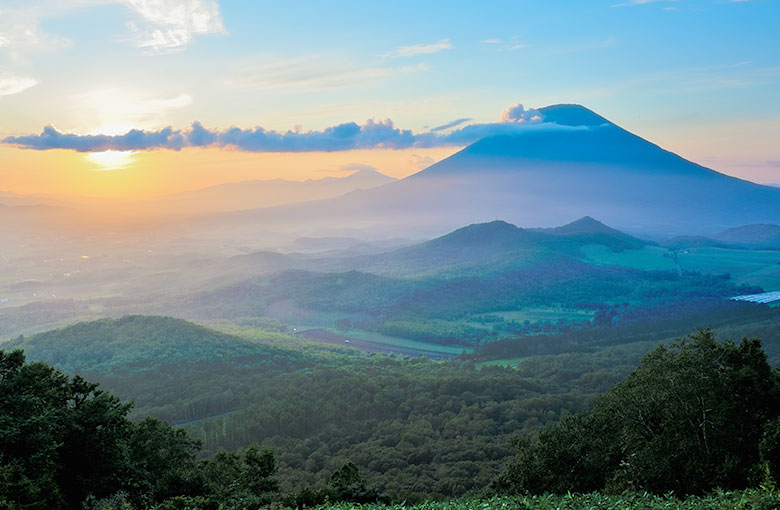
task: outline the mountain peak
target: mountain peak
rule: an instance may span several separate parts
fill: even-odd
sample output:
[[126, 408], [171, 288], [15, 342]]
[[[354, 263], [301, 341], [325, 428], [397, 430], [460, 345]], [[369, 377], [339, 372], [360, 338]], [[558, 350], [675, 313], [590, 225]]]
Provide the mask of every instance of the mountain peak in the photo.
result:
[[590, 216], [584, 216], [584, 217], [562, 226], [554, 228], [553, 231], [557, 233], [564, 234], [597, 233], [595, 232], [614, 233], [622, 233], [617, 230], [610, 227]]
[[545, 122], [553, 122], [560, 125], [571, 126], [597, 126], [605, 124], [613, 124], [590, 109], [578, 104], [559, 104], [541, 108], [538, 110], [542, 115]]
[[432, 245], [447, 246], [479, 246], [483, 247], [514, 246], [518, 241], [523, 242], [527, 239], [529, 235], [527, 231], [512, 224], [499, 220], [485, 223], [473, 224], [460, 228], [443, 236], [430, 241], [426, 244]]
[[601, 244], [610, 248], [614, 251], [621, 251], [627, 249], [638, 249], [648, 244], [647, 242], [610, 227], [590, 216], [584, 216], [584, 217], [562, 226], [548, 230], [554, 235], [570, 239], [576, 239], [583, 243]]
[[395, 179], [378, 171], [377, 169], [371, 168], [361, 168], [343, 178], [352, 180], [357, 179], [383, 179], [388, 181], [393, 181]]

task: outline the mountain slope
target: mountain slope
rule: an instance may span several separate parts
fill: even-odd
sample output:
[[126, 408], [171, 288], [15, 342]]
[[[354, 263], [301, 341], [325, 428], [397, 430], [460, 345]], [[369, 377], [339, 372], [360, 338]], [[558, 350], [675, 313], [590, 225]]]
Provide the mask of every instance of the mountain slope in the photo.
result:
[[780, 249], [780, 226], [773, 224], [752, 224], [728, 229], [714, 236], [714, 239], [727, 243], [739, 245], [753, 248], [776, 249]]
[[631, 249], [640, 249], [648, 244], [648, 242], [622, 232], [616, 229], [612, 228], [597, 220], [589, 216], [586, 216], [575, 221], [565, 225], [546, 230], [554, 235], [565, 238], [571, 242], [579, 245], [594, 244], [600, 244], [608, 247], [613, 251], [621, 251]]
[[280, 368], [275, 357], [281, 351], [269, 346], [250, 342], [179, 319], [168, 317], [142, 316], [126, 316], [120, 319], [103, 319], [96, 321], [79, 323], [65, 328], [50, 331], [4, 344], [4, 349], [23, 348], [30, 359], [49, 363], [69, 372], [109, 374], [117, 370], [130, 371], [157, 369], [166, 366], [179, 366], [185, 363], [210, 363], [228, 360], [252, 360], [257, 367]]
[[352, 192], [337, 199], [259, 211], [249, 211], [221, 218], [218, 223], [264, 222], [281, 223], [292, 228], [307, 228], [322, 235], [324, 229], [341, 228], [393, 235], [415, 233], [423, 235], [440, 234], [464, 224], [486, 222], [499, 218], [515, 224], [549, 226], [563, 223], [573, 217], [592, 216], [625, 231], [666, 238], [682, 234], [703, 234], [747, 223], [780, 222], [780, 190], [727, 176], [688, 161], [621, 128], [584, 107], [576, 105], [558, 105], [540, 109], [546, 122], [530, 125], [514, 134], [487, 137], [410, 177], [369, 190]]
[[232, 183], [227, 183], [167, 196], [152, 202], [156, 207], [164, 206], [178, 212], [202, 214], [209, 211], [232, 211], [264, 207], [271, 207], [289, 203], [295, 203], [332, 198], [355, 190], [373, 188], [396, 180], [373, 169], [365, 168], [344, 177], [327, 177], [320, 179], [309, 179], [305, 181], [290, 181], [282, 179], [264, 180], [254, 180]]

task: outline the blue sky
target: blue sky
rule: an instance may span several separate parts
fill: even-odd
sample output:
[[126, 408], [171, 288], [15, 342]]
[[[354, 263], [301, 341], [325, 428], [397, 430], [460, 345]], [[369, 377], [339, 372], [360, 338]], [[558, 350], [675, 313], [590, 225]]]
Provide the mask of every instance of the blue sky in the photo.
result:
[[780, 154], [775, 144], [780, 135], [780, 2], [772, 0], [739, 1], [717, 0], [422, 2], [277, 2], [186, 0], [92, 0], [30, 1], [0, 0], [0, 137], [39, 133], [46, 124], [68, 133], [119, 134], [131, 128], [157, 130], [169, 125], [182, 130], [196, 120], [213, 129], [262, 127], [271, 130], [320, 130], [337, 124], [390, 118], [398, 128], [420, 132], [465, 117], [476, 123], [496, 122], [507, 107], [518, 102], [533, 108], [561, 102], [580, 103], [644, 137], [705, 165], [765, 182], [780, 182]]

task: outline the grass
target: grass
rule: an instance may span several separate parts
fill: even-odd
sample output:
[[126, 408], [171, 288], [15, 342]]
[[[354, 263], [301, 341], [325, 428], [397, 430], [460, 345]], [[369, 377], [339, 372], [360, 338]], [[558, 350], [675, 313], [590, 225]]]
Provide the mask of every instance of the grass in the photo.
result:
[[780, 252], [761, 250], [739, 250], [708, 247], [687, 250], [679, 253], [679, 260], [683, 269], [699, 271], [703, 273], [730, 274], [736, 282], [757, 285], [768, 291], [780, 289]]
[[531, 323], [548, 322], [555, 322], [562, 319], [579, 321], [592, 319], [594, 313], [592, 310], [574, 309], [569, 309], [553, 307], [539, 307], [537, 308], [526, 308], [521, 310], [509, 311], [491, 312], [484, 315], [491, 316], [500, 316], [506, 321], [513, 321], [522, 323], [527, 320]]
[[675, 261], [670, 250], [655, 246], [649, 246], [639, 250], [628, 250], [620, 252], [613, 252], [603, 245], [588, 245], [582, 248], [586, 261], [601, 265], [613, 265], [648, 270], [678, 270], [695, 271], [707, 274], [730, 274], [735, 282], [759, 286], [767, 290], [780, 290], [780, 252], [768, 250], [750, 250], [709, 247], [692, 248], [677, 251], [679, 266]]
[[503, 359], [492, 360], [479, 362], [475, 365], [479, 368], [487, 366], [495, 366], [512, 367], [517, 365], [528, 359], [528, 357], [519, 357], [515, 358]]
[[349, 331], [340, 331], [339, 329], [338, 333], [352, 339], [356, 339], [364, 342], [393, 347], [405, 350], [412, 351], [432, 353], [438, 353], [450, 355], [458, 355], [465, 352], [468, 353], [473, 351], [473, 349], [460, 346], [443, 345], [390, 336], [375, 332], [351, 330]]
[[398, 504], [394, 505], [376, 504], [335, 503], [315, 507], [319, 509], [346, 510], [486, 510], [496, 509], [507, 510], [513, 509], [542, 510], [624, 510], [633, 509], [652, 510], [657, 509], [680, 510], [726, 510], [743, 509], [766, 510], [780, 508], [780, 495], [773, 491], [754, 490], [719, 492], [701, 497], [692, 496], [685, 499], [679, 499], [669, 495], [660, 496], [643, 493], [629, 493], [611, 496], [595, 493], [579, 495], [553, 495], [506, 497], [494, 497], [489, 499], [459, 500], [444, 502], [428, 502], [417, 504]]
[[645, 270], [679, 270], [679, 268], [667, 249], [656, 246], [647, 246], [638, 250], [626, 250], [619, 252], [615, 252], [603, 245], [586, 245], [580, 249], [585, 255], [585, 261], [600, 265], [608, 265], [630, 267]]

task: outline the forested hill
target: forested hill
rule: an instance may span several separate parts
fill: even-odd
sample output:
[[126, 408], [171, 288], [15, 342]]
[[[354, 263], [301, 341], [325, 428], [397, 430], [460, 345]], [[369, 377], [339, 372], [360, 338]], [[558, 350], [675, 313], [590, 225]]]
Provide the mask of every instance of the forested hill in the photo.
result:
[[[209, 383], [198, 390], [215, 393], [230, 388], [247, 394], [252, 403], [242, 409], [195, 421], [178, 430], [156, 420], [128, 421], [129, 406], [77, 376], [71, 379], [42, 363], [26, 363], [22, 351], [0, 352], [0, 425], [0, 501], [14, 508], [134, 508], [175, 509], [258, 508], [271, 502], [300, 508], [328, 502], [415, 501], [450, 498], [471, 491], [471, 496], [598, 492], [617, 495], [641, 508], [679, 508], [669, 495], [709, 494], [717, 488], [745, 493], [714, 494], [680, 508], [708, 508], [706, 500], [723, 508], [777, 508], [776, 486], [780, 466], [780, 375], [768, 365], [759, 339], [719, 342], [710, 331], [703, 331], [656, 349], [639, 361], [651, 345], [637, 344], [575, 354], [532, 357], [511, 368], [376, 357], [341, 357], [342, 366], [321, 366], [277, 375], [235, 367], [227, 380], [218, 372], [200, 371], [197, 376]], [[133, 379], [135, 392], [156, 392], [155, 398], [177, 399], [193, 381], [168, 378], [148, 387]], [[587, 506], [575, 506], [570, 496], [565, 508], [614, 508], [618, 501], [595, 494], [576, 499]], [[560, 498], [526, 499], [531, 508], [544, 501], [559, 507]], [[196, 460], [221, 447], [240, 450]], [[262, 441], [268, 448], [244, 447]], [[668, 496], [651, 498], [645, 491]], [[610, 391], [593, 403], [593, 396]], [[199, 452], [198, 438], [207, 448]]]
[[7, 348], [23, 348], [30, 358], [49, 363], [69, 372], [102, 374], [125, 373], [163, 366], [174, 366], [186, 364], [204, 364], [217, 365], [223, 363], [241, 364], [249, 362], [266, 370], [285, 370], [300, 364], [303, 357], [300, 353], [251, 342], [206, 328], [181, 319], [170, 317], [146, 316], [126, 316], [119, 319], [105, 319], [77, 324], [26, 338], [20, 337], [10, 342]]
[[559, 227], [547, 229], [534, 229], [522, 228], [502, 220], [468, 225], [426, 242], [398, 249], [388, 253], [358, 258], [350, 261], [362, 270], [397, 275], [412, 275], [421, 273], [436, 274], [467, 270], [474, 272], [487, 265], [502, 267], [516, 267], [540, 264], [569, 257], [580, 259], [584, 257], [582, 248], [589, 245], [601, 245], [614, 252], [640, 248], [652, 244], [612, 228], [590, 217], [584, 217]]
[[[49, 363], [72, 374], [80, 374], [104, 385], [122, 399], [135, 400], [137, 404], [133, 416], [153, 415], [174, 422], [197, 419], [234, 410], [244, 402], [249, 381], [294, 371], [312, 364], [311, 355], [299, 347], [282, 348], [260, 342], [254, 342], [222, 333], [177, 318], [148, 316], [127, 316], [120, 319], [105, 319], [83, 323], [25, 338], [21, 337], [2, 345], [4, 349], [23, 348], [29, 359]], [[328, 353], [324, 351], [316, 360], [326, 367], [329, 363]]]
[[[286, 349], [254, 343], [175, 319], [137, 316], [82, 324], [15, 341], [12, 346], [23, 347], [31, 360], [45, 360], [67, 368], [70, 373], [85, 374], [119, 397], [137, 402], [130, 416], [136, 420], [149, 415], [183, 426], [193, 437], [203, 441], [206, 453], [246, 446], [256, 441], [274, 447], [280, 463], [279, 481], [284, 490], [295, 491], [326, 486], [332, 473], [348, 460], [355, 462], [368, 482], [382, 492], [403, 498], [448, 497], [488, 485], [501, 471], [512, 451], [511, 436], [519, 430], [531, 433], [542, 425], [554, 423], [563, 415], [585, 409], [593, 398], [626, 375], [651, 345], [639, 344], [596, 352], [534, 358], [517, 369], [479, 365], [470, 360], [454, 360], [446, 363], [362, 355], [336, 349]], [[79, 344], [102, 353], [96, 356], [80, 349]], [[217, 356], [204, 355], [210, 342]], [[120, 360], [136, 368], [121, 368]], [[193, 360], [181, 359], [191, 353]]]

